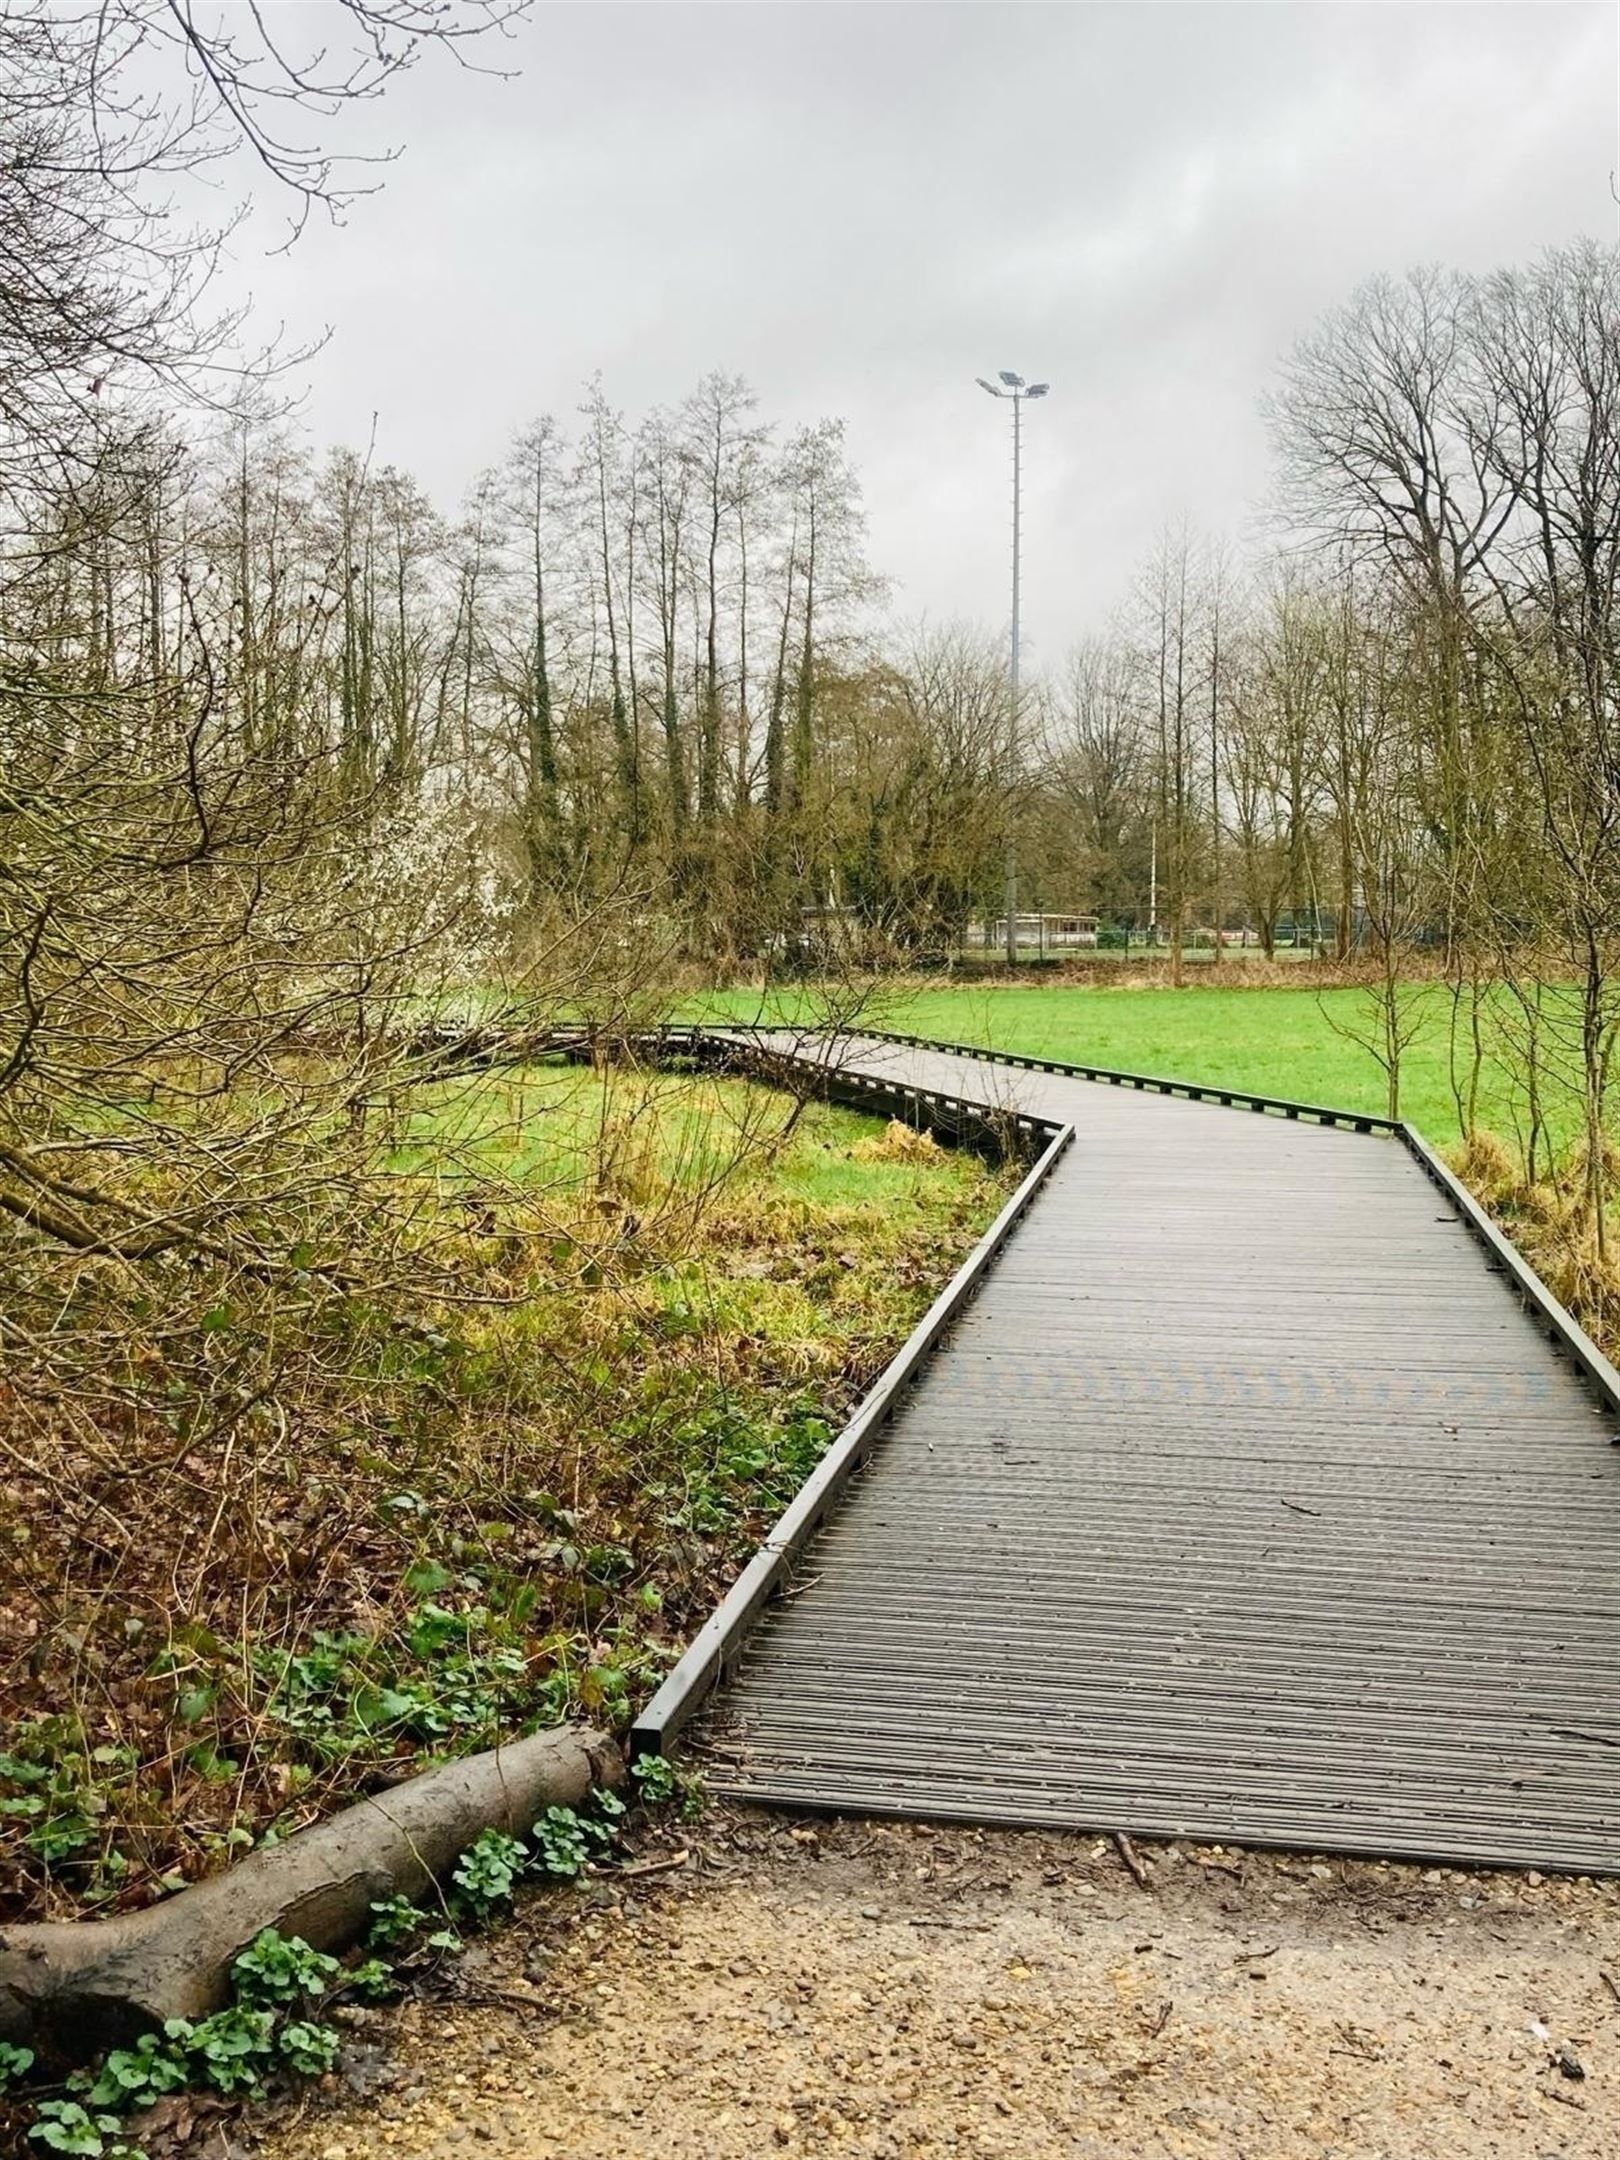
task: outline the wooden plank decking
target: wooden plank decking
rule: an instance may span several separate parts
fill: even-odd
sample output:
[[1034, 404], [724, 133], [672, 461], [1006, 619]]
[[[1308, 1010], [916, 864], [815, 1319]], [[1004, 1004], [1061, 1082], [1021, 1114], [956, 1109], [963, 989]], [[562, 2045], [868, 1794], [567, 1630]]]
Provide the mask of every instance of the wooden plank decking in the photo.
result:
[[1615, 1417], [1547, 1337], [1401, 1142], [873, 1043], [856, 1060], [911, 1082], [1075, 1123], [1077, 1136], [846, 1497], [799, 1560], [794, 1594], [770, 1606], [697, 1734], [715, 1790], [808, 1808], [1094, 1828], [1581, 1871], [1620, 1871], [1620, 1454]]

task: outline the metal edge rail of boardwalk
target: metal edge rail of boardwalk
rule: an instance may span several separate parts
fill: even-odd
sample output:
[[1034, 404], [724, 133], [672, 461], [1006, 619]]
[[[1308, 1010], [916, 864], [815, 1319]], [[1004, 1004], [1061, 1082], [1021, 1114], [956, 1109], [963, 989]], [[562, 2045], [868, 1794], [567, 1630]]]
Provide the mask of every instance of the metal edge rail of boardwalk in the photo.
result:
[[928, 1310], [698, 1634], [629, 1731], [631, 1758], [663, 1752], [726, 1674], [761, 1611], [786, 1583], [795, 1559], [871, 1451], [907, 1387], [966, 1305], [1074, 1136], [1074, 1126], [1026, 1119], [1019, 1122], [1044, 1130], [1048, 1141], [982, 1239]]
[[630, 1039], [630, 1045], [662, 1064], [682, 1056], [709, 1070], [777, 1086], [790, 1085], [789, 1074], [808, 1077], [807, 1095], [865, 1112], [884, 1108], [953, 1145], [968, 1147], [998, 1162], [1018, 1155], [1030, 1161], [1058, 1129], [1058, 1123], [1009, 1106], [978, 1100], [840, 1064], [835, 1051], [850, 1037], [840, 1033], [796, 1035], [796, 1043], [823, 1042], [825, 1054], [813, 1055], [803, 1048], [785, 1049], [773, 1038], [783, 1031], [681, 1024], [665, 1026], [652, 1035]]

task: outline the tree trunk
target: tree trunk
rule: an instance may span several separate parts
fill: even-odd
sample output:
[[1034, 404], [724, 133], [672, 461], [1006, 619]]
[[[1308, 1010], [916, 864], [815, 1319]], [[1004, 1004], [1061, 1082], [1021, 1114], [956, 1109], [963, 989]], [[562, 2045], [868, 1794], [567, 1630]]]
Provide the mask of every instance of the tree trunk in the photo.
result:
[[0, 2037], [78, 2059], [176, 2018], [199, 2019], [225, 2004], [232, 1963], [263, 1929], [272, 1927], [330, 1952], [346, 1948], [364, 1934], [373, 1901], [440, 1893], [456, 1858], [488, 1827], [521, 1836], [549, 1805], [579, 1806], [596, 1787], [618, 1783], [623, 1765], [614, 1742], [588, 1728], [566, 1726], [436, 1769], [375, 1796], [144, 1911], [108, 1920], [45, 1923], [0, 1930]]

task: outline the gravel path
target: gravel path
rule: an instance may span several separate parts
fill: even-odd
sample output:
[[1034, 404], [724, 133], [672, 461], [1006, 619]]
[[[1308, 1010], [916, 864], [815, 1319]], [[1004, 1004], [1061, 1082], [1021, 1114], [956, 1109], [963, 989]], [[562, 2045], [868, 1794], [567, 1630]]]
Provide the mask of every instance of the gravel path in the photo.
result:
[[848, 1823], [817, 1826], [725, 1815], [641, 1851], [643, 1873], [529, 1903], [513, 1926], [472, 1951], [458, 2002], [358, 2014], [348, 2070], [296, 2118], [264, 2130], [265, 2160], [360, 2160], [386, 2152], [427, 2160], [745, 2160], [779, 2154], [1138, 2160], [1163, 2155], [1211, 2160], [1610, 2160], [1620, 2152], [1620, 1886], [1143, 1845], [1149, 1888], [1138, 1888], [1111, 1843], [1091, 1838]]

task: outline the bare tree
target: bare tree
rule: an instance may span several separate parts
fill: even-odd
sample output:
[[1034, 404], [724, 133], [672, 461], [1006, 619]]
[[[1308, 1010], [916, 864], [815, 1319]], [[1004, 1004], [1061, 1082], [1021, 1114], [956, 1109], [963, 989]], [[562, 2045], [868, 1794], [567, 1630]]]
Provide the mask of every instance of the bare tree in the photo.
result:
[[553, 634], [548, 597], [560, 449], [556, 424], [547, 414], [522, 431], [512, 446], [506, 473], [511, 511], [521, 547], [521, 606], [514, 685], [521, 722], [522, 803], [520, 817], [531, 902], [564, 878], [556, 733], [553, 714], [551, 642]]
[[1578, 984], [1576, 1044], [1583, 1112], [1587, 1203], [1600, 1265], [1607, 1260], [1607, 1117], [1610, 1073], [1620, 1020], [1620, 718], [1616, 705], [1620, 649], [1620, 273], [1614, 251], [1587, 246], [1551, 254], [1531, 271], [1504, 273], [1479, 287], [1469, 321], [1479, 390], [1472, 439], [1475, 454], [1511, 502], [1512, 516], [1484, 567], [1493, 608], [1476, 610], [1475, 627], [1490, 666], [1510, 696], [1520, 742], [1535, 772], [1543, 866], [1535, 918]]
[[1201, 703], [1197, 693], [1198, 596], [1192, 539], [1185, 527], [1162, 536], [1145, 574], [1142, 594], [1147, 636], [1147, 660], [1153, 684], [1157, 853], [1162, 866], [1159, 882], [1168, 921], [1171, 981], [1182, 986], [1198, 850], [1202, 769], [1199, 741]]
[[1063, 676], [1049, 702], [1043, 749], [1047, 791], [1073, 826], [1074, 865], [1098, 909], [1113, 921], [1131, 921], [1145, 906], [1138, 875], [1151, 765], [1141, 676], [1122, 640], [1114, 636], [1077, 647], [1069, 654]]
[[126, 424], [165, 399], [217, 401], [245, 323], [240, 314], [207, 310], [213, 271], [230, 225], [186, 225], [168, 200], [173, 183], [243, 146], [291, 202], [295, 231], [317, 205], [335, 210], [372, 183], [364, 160], [343, 160], [320, 135], [347, 107], [382, 96], [392, 80], [437, 47], [468, 60], [522, 10], [522, 0], [338, 0], [312, 43], [307, 24], [256, 8], [213, 14], [182, 0], [19, 0], [0, 20], [0, 366], [0, 495], [23, 530], [38, 489], [119, 483], [101, 423], [110, 410]]
[[1297, 347], [1270, 406], [1293, 516], [1336, 554], [1377, 566], [1401, 592], [1425, 667], [1432, 721], [1420, 745], [1427, 814], [1445, 854], [1444, 904], [1448, 933], [1468, 915], [1477, 826], [1484, 809], [1473, 775], [1475, 702], [1470, 699], [1467, 626], [1471, 590], [1511, 514], [1511, 497], [1482, 442], [1471, 402], [1471, 358], [1466, 325], [1468, 282], [1455, 274], [1424, 269], [1399, 282], [1375, 278]]

